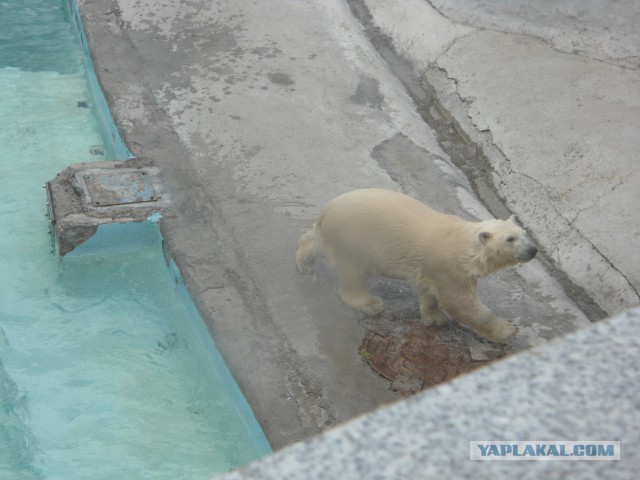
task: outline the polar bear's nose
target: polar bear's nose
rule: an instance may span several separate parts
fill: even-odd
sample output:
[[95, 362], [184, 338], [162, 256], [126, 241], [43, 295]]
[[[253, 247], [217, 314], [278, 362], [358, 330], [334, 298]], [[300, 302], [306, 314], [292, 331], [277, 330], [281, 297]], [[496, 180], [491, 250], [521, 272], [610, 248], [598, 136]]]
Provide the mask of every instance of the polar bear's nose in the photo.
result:
[[535, 245], [531, 243], [527, 242], [520, 251], [517, 257], [519, 261], [523, 262], [527, 262], [534, 258], [538, 251]]

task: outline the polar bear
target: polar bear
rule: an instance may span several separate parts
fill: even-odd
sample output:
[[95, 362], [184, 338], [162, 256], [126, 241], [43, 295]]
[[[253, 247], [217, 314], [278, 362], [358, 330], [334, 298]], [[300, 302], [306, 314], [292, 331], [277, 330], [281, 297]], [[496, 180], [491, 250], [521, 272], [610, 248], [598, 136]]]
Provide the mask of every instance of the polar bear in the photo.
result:
[[428, 325], [440, 324], [446, 319], [439, 310], [439, 306], [450, 316], [492, 341], [505, 343], [518, 332], [516, 326], [506, 320], [499, 318], [480, 302], [477, 293], [477, 279], [502, 268], [528, 261], [535, 257], [537, 250], [523, 229], [516, 225], [513, 219], [470, 222], [456, 216], [439, 213], [415, 199], [400, 193], [384, 189], [370, 188], [351, 191], [337, 197], [328, 203], [317, 222], [299, 239], [296, 261], [300, 274], [314, 272], [316, 257], [325, 256], [338, 275], [340, 298], [349, 306], [370, 315], [380, 313], [384, 307], [382, 299], [371, 295], [367, 289], [367, 277], [378, 276], [406, 280], [415, 284], [421, 292], [420, 310], [423, 321]]

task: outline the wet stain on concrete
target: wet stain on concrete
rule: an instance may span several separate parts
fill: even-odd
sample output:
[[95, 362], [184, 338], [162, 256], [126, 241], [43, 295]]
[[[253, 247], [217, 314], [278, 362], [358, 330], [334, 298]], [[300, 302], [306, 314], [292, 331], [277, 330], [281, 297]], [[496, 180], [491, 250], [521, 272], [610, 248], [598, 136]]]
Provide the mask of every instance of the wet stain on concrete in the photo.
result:
[[261, 59], [268, 58], [276, 58], [283, 53], [277, 46], [275, 42], [270, 42], [268, 45], [264, 46], [257, 47], [251, 50], [251, 54], [252, 53], [257, 56]]
[[285, 86], [289, 86], [295, 83], [291, 77], [291, 76], [285, 73], [279, 72], [275, 72], [271, 73], [266, 74], [272, 83]]
[[428, 204], [452, 207], [445, 212], [464, 216], [466, 212], [462, 209], [457, 207], [458, 203], [456, 188], [461, 187], [467, 190], [471, 190], [471, 186], [464, 176], [451, 167], [445, 169], [437, 165], [447, 164], [446, 160], [441, 158], [416, 144], [412, 140], [402, 133], [397, 133], [387, 140], [375, 146], [371, 155], [393, 180], [401, 186], [403, 192], [411, 196], [419, 197]]
[[355, 94], [351, 96], [351, 101], [356, 104], [361, 105], [366, 105], [372, 108], [381, 109], [384, 99], [383, 95], [379, 92], [379, 82], [376, 78], [362, 76], [356, 90]]

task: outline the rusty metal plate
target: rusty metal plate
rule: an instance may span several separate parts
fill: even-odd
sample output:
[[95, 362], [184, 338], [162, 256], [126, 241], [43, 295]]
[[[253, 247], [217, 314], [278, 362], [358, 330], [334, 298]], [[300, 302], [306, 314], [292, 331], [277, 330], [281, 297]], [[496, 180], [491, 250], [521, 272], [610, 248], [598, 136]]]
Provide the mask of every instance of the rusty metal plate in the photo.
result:
[[[418, 319], [412, 318], [390, 319], [380, 316], [364, 318], [361, 323], [368, 329], [360, 350], [361, 356], [372, 369], [390, 382], [390, 390], [401, 395], [410, 395], [424, 389], [449, 380], [458, 375], [487, 364], [505, 355], [504, 348], [475, 340], [475, 335], [452, 323], [442, 326], [433, 326], [427, 327]], [[476, 354], [477, 349], [482, 349], [482, 356]]]
[[112, 206], [155, 201], [157, 197], [150, 178], [147, 172], [141, 171], [134, 172], [126, 171], [125, 172], [93, 173], [83, 175], [88, 194], [91, 200], [91, 204], [96, 207]]

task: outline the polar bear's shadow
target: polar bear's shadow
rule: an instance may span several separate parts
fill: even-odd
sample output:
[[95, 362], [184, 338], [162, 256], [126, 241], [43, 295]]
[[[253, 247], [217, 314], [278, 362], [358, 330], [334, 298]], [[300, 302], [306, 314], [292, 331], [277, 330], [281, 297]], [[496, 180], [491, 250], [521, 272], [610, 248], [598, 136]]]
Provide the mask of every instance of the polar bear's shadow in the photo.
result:
[[[367, 283], [369, 292], [383, 299], [384, 303], [384, 311], [374, 317], [381, 317], [376, 323], [381, 321], [387, 325], [387, 329], [399, 333], [410, 326], [416, 321], [421, 322], [420, 305], [420, 297], [417, 287], [410, 282], [386, 277], [371, 277]], [[326, 259], [320, 258], [315, 260], [315, 280], [331, 284], [332, 293], [338, 298], [338, 278]], [[474, 344], [491, 344], [491, 342], [480, 336], [470, 329], [466, 328], [447, 316], [448, 320], [444, 325], [440, 326], [438, 330], [452, 331]], [[370, 318], [365, 315], [364, 319], [360, 323], [366, 326], [369, 322], [365, 319]]]
[[[419, 297], [417, 288], [409, 282], [400, 280], [383, 277], [369, 278], [367, 285], [369, 292], [374, 295], [381, 297], [385, 303], [385, 307], [382, 315], [389, 319], [420, 318]], [[320, 258], [315, 260], [315, 268], [314, 272], [315, 280], [330, 283], [335, 295], [338, 296], [338, 278], [326, 259]]]
[[[368, 289], [371, 294], [381, 297], [386, 305], [383, 313], [386, 317], [391, 319], [410, 318], [420, 318], [419, 299], [417, 288], [413, 286], [410, 282], [382, 277], [370, 278], [367, 283]], [[338, 296], [338, 278], [326, 259], [320, 258], [315, 260], [314, 279], [323, 282], [330, 283], [335, 295]]]
[[[395, 331], [411, 325], [415, 322], [422, 323], [420, 309], [420, 299], [418, 290], [411, 282], [383, 277], [379, 277], [368, 280], [368, 288], [371, 293], [383, 299], [385, 307], [379, 315], [383, 317], [384, 321], [392, 323], [396, 326]], [[447, 320], [443, 325], [436, 327], [428, 327], [442, 332], [447, 331], [454, 332], [467, 338], [471, 341], [483, 343], [491, 343], [468, 328], [461, 325], [443, 312]]]
[[418, 291], [410, 282], [383, 277], [369, 279], [368, 284], [368, 289], [372, 294], [382, 298], [385, 304], [384, 315], [391, 319], [416, 318], [420, 319], [420, 309]]

